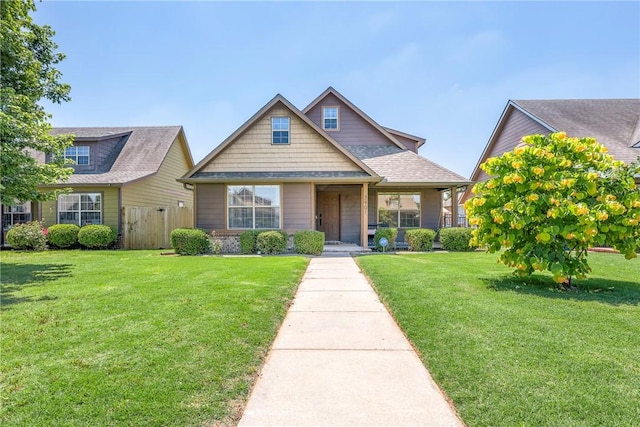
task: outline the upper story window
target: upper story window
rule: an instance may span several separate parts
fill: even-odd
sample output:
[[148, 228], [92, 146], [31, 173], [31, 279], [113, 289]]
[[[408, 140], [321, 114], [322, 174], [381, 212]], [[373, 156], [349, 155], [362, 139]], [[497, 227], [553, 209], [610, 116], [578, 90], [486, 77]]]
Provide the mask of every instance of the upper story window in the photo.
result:
[[65, 153], [65, 158], [72, 160], [78, 165], [89, 165], [89, 153], [90, 151], [88, 146], [72, 146], [66, 148]]
[[290, 117], [271, 117], [272, 129], [272, 144], [289, 144], [290, 142], [289, 136], [290, 128]]
[[323, 129], [328, 130], [339, 130], [339, 107], [323, 107]]

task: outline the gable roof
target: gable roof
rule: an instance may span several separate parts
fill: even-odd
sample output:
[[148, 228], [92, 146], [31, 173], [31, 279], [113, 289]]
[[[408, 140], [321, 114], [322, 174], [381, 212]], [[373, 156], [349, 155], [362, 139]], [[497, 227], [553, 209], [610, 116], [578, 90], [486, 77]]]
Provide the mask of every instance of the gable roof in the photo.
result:
[[[99, 141], [119, 137], [125, 138], [124, 145], [109, 170], [104, 173], [80, 173], [71, 175], [68, 181], [59, 185], [123, 185], [156, 174], [161, 166], [175, 140], [179, 137], [189, 165], [193, 165], [193, 160], [182, 126], [155, 126], [153, 127], [75, 127], [53, 128], [51, 133], [55, 135], [66, 134], [74, 134], [76, 142]], [[37, 153], [35, 156], [37, 160], [43, 163], [45, 158], [44, 153]]]
[[618, 160], [626, 162], [634, 162], [640, 153], [640, 99], [566, 99], [562, 100], [509, 100], [498, 121], [480, 157], [470, 179], [475, 180], [480, 172], [480, 164], [485, 161], [499, 137], [505, 123], [512, 111], [518, 110], [551, 132], [564, 131], [570, 136], [581, 137], [594, 137], [599, 142], [607, 147], [611, 155]]
[[388, 146], [359, 145], [345, 147], [375, 171], [379, 175], [385, 177], [377, 186], [427, 185], [434, 187], [444, 187], [466, 185], [472, 183], [465, 178], [417, 154], [411, 150]]
[[[215, 179], [234, 178], [227, 174], [219, 175], [208, 173], [199, 173], [200, 170], [219, 155], [231, 144], [275, 106], [281, 104], [293, 113], [292, 114], [301, 120], [311, 128], [336, 149], [360, 168], [364, 172], [362, 176], [369, 176], [379, 180], [377, 174], [364, 163], [346, 149], [312, 121], [285, 98], [282, 95], [278, 94], [220, 144], [208, 155], [186, 173], [183, 177], [178, 180], [181, 182], [188, 182], [198, 178], [202, 178], [210, 180]], [[279, 176], [267, 173], [263, 178], [278, 178]], [[292, 178], [297, 176], [299, 174], [294, 174]], [[244, 175], [239, 175], [240, 179]]]
[[[373, 127], [390, 141], [400, 148], [404, 149], [405, 147], [398, 139], [394, 137], [388, 129], [381, 126], [331, 86], [329, 87], [306, 107], [301, 111], [305, 115], [328, 95], [331, 94], [333, 95], [346, 105], [359, 116]], [[407, 134], [402, 135], [410, 139], [414, 139], [417, 137]]]

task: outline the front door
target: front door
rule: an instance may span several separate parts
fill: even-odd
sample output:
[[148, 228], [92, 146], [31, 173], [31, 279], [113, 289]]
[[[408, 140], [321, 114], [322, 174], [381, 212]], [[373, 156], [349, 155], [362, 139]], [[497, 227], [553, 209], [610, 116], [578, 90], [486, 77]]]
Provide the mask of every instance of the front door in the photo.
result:
[[318, 194], [318, 230], [324, 232], [326, 241], [340, 241], [340, 197], [339, 193], [328, 193], [322, 192]]

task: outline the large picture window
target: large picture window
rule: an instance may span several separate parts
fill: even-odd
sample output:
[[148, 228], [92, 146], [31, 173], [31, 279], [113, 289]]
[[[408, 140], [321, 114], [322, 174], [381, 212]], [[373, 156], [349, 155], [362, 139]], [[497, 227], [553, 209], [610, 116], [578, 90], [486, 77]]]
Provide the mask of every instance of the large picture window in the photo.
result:
[[99, 193], [75, 193], [58, 196], [58, 223], [63, 224], [75, 224], [81, 226], [89, 224], [102, 224], [102, 195]]
[[378, 223], [387, 223], [389, 227], [412, 228], [420, 227], [420, 218], [421, 214], [420, 193], [379, 193], [377, 201], [378, 211]]
[[227, 202], [228, 208], [228, 229], [276, 229], [280, 228], [280, 186], [276, 185], [229, 185], [227, 189], [228, 198]]

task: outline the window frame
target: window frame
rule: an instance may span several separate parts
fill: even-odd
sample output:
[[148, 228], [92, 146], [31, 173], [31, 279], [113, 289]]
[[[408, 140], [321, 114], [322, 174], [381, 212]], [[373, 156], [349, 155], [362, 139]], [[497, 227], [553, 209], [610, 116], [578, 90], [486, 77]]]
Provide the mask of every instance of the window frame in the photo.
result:
[[[226, 225], [228, 230], [277, 230], [282, 229], [283, 214], [282, 213], [282, 204], [283, 196], [281, 184], [227, 184], [225, 190], [225, 199]], [[276, 227], [256, 227], [256, 208], [262, 208], [260, 207], [277, 208], [278, 223]], [[247, 187], [251, 188], [252, 194], [251, 206], [243, 205], [232, 205], [229, 200], [230, 192], [229, 193], [231, 187]], [[235, 208], [251, 208], [251, 228], [241, 227], [232, 227], [230, 211]], [[270, 205], [266, 206], [262, 205], [256, 205], [256, 187], [271, 187], [277, 189], [277, 195], [276, 199], [277, 205]]]
[[[271, 116], [271, 145], [290, 145], [291, 141], [291, 116]], [[286, 118], [287, 122], [287, 126], [286, 130], [281, 128], [276, 128], [276, 121], [279, 121]], [[286, 132], [286, 142], [281, 141], [285, 132]], [[278, 141], [276, 141], [276, 132], [278, 132]]]
[[[84, 225], [95, 224], [104, 224], [104, 196], [103, 192], [80, 193], [74, 192], [75, 193], [63, 194], [59, 196], [56, 202], [57, 209], [56, 218], [56, 224], [75, 224], [81, 227]], [[61, 201], [65, 198], [71, 196], [77, 196], [78, 198], [77, 204], [78, 208], [73, 210], [62, 210]], [[99, 197], [99, 209], [82, 209], [82, 197], [85, 196], [94, 197], [93, 203], [96, 204], [95, 197]], [[62, 222], [60, 215], [63, 213], [78, 213], [77, 221], [73, 222], [68, 221]], [[83, 213], [99, 213], [99, 221], [83, 222]]]
[[[86, 145], [73, 145], [65, 148], [65, 153], [64, 155], [65, 159], [69, 159], [74, 161], [75, 165], [82, 166], [90, 166], [90, 146]], [[86, 163], [80, 163], [79, 160], [81, 158], [86, 158]], [[83, 153], [80, 155], [80, 149], [82, 149]], [[73, 153], [70, 153], [69, 150], [73, 150]], [[85, 149], [87, 154], [84, 154]]]
[[[8, 230], [17, 224], [20, 224], [32, 221], [33, 219], [32, 205], [31, 202], [26, 202], [22, 204], [8, 205], [3, 205], [2, 226], [2, 230]], [[24, 220], [17, 220], [17, 222], [15, 218], [20, 215], [28, 215], [28, 219]], [[9, 221], [5, 221], [6, 217], [10, 219]], [[21, 208], [26, 210], [19, 210], [16, 208]]]
[[[332, 131], [340, 131], [340, 106], [322, 106], [322, 126], [323, 130], [331, 132]], [[327, 127], [327, 120], [336, 120], [336, 127]], [[336, 114], [335, 118], [333, 117], [327, 117], [327, 110], [335, 110]]]
[[[401, 191], [393, 192], [384, 191], [376, 193], [376, 218], [378, 223], [387, 222], [380, 219], [380, 210], [381, 212], [380, 199], [381, 196], [396, 196], [398, 201], [398, 205], [396, 209], [383, 209], [386, 211], [397, 211], [396, 222], [395, 228], [407, 229], [416, 228], [421, 228], [422, 224], [422, 192]], [[419, 202], [418, 226], [403, 226], [401, 222], [402, 220], [401, 213], [404, 212], [413, 211], [416, 209], [405, 209], [403, 210], [400, 204], [400, 196], [418, 196]], [[393, 227], [390, 223], [388, 227]]]

